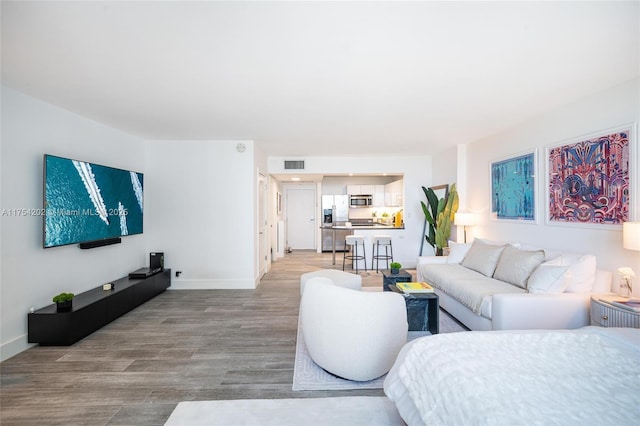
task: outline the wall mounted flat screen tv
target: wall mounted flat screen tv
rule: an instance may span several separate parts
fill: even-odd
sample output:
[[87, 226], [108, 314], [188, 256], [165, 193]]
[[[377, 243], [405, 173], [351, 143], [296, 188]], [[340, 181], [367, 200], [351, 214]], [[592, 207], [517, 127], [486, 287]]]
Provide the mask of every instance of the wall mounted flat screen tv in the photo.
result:
[[44, 154], [44, 248], [111, 239], [128, 235], [143, 233], [143, 174], [81, 161]]

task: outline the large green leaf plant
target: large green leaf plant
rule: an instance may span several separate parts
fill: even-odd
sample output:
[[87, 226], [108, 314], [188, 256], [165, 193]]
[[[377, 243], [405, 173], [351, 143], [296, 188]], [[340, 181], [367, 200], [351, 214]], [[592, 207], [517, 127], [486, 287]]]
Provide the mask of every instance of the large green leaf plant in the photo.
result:
[[426, 197], [428, 205], [423, 201], [421, 201], [422, 210], [429, 225], [429, 230], [425, 237], [426, 241], [433, 247], [436, 255], [441, 256], [445, 247], [448, 247], [448, 240], [450, 236], [452, 223], [459, 206], [459, 200], [455, 182], [453, 183], [444, 198], [438, 198], [433, 188], [422, 187]]

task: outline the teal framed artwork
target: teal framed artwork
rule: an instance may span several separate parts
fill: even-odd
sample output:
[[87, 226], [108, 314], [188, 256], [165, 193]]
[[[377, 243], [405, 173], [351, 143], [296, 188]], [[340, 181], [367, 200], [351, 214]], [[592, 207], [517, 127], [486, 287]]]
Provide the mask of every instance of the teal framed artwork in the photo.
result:
[[491, 219], [510, 221], [537, 223], [537, 192], [536, 187], [537, 152], [536, 150], [494, 161], [490, 166], [491, 190]]

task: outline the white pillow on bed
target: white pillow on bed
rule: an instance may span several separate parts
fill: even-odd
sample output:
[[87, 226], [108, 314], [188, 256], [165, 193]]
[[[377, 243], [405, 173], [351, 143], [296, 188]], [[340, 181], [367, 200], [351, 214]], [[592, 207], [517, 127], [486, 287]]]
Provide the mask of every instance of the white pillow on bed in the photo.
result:
[[571, 279], [572, 274], [568, 266], [561, 265], [559, 259], [543, 263], [536, 269], [533, 272], [529, 278], [527, 284], [528, 291], [531, 293], [563, 293], [567, 287]]
[[499, 246], [488, 244], [476, 239], [473, 243], [463, 260], [461, 264], [465, 267], [478, 272], [488, 277], [492, 277], [501, 254], [505, 247], [503, 244]]
[[448, 243], [450, 250], [449, 254], [447, 257], [447, 263], [457, 263], [457, 264], [461, 263], [469, 250], [472, 244], [470, 243], [463, 244], [452, 241], [449, 241]]

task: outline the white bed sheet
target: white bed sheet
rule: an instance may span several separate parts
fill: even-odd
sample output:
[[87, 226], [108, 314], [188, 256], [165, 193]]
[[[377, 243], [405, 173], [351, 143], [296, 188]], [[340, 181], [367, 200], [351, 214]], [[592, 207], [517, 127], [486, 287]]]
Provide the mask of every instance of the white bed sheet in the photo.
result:
[[394, 402], [407, 425], [614, 425], [637, 424], [640, 414], [640, 330], [615, 328], [585, 327], [577, 330], [545, 331], [541, 330], [474, 332], [435, 335], [415, 340], [404, 347], [384, 383], [385, 394]]

